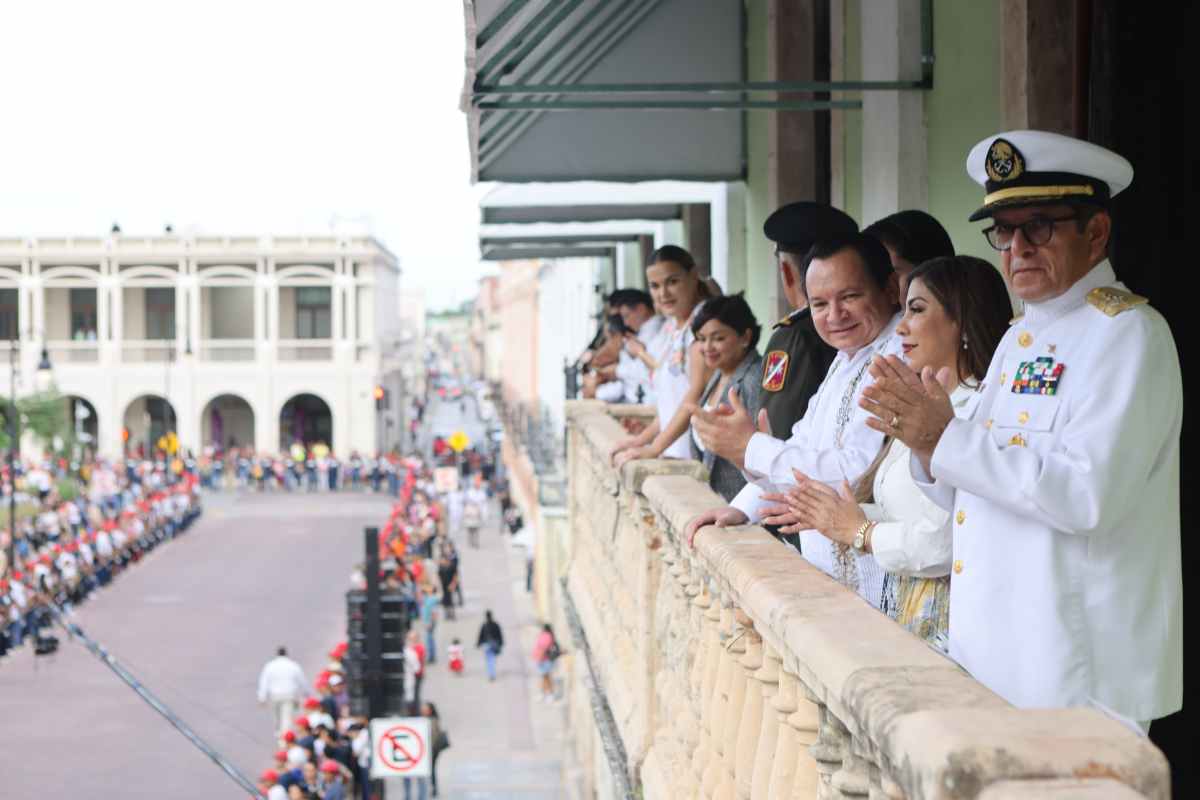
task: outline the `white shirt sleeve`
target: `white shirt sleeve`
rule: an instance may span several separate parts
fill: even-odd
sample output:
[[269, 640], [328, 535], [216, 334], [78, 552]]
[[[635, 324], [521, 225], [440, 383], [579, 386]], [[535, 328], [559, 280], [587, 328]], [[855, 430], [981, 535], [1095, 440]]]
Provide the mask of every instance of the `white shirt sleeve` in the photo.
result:
[[878, 522], [871, 535], [872, 551], [877, 562], [887, 572], [926, 578], [937, 577], [949, 574], [952, 557], [952, 535], [948, 529], [950, 522], [949, 513], [926, 500], [927, 510], [920, 518], [901, 521]]
[[[795, 484], [793, 469], [815, 480], [835, 486], [847, 479], [852, 483], [863, 473], [878, 453], [883, 441], [883, 435], [867, 426], [859, 414], [855, 414], [843, 429], [841, 447], [824, 448], [807, 445], [807, 431], [801, 431], [801, 436], [794, 435], [785, 443], [760, 433], [753, 434], [746, 451], [745, 462], [747, 472], [759, 474], [772, 483], [779, 485]], [[804, 422], [803, 418], [793, 430], [797, 430]]]

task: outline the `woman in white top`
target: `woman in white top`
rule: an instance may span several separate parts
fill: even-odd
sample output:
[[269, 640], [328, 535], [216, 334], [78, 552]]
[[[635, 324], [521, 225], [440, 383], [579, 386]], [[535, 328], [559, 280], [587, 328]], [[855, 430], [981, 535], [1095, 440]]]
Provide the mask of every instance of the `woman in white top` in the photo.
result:
[[[845, 482], [840, 492], [798, 475], [799, 485], [788, 493], [789, 504], [805, 521], [800, 527], [814, 528], [835, 543], [850, 559], [871, 553], [886, 573], [877, 606], [904, 627], [944, 651], [947, 647], [952, 530], [951, 515], [927, 499], [911, 478], [908, 447], [888, 437], [878, 457], [852, 488]], [[906, 360], [918, 372], [929, 366], [945, 386], [953, 387], [951, 396], [957, 415], [969, 417], [992, 356], [1009, 323], [1011, 305], [1000, 273], [989, 263], [971, 256], [936, 258], [917, 267], [910, 276], [904, 317], [896, 328]]]
[[700, 278], [694, 260], [687, 250], [667, 244], [653, 253], [646, 274], [650, 292], [657, 308], [666, 319], [661, 333], [668, 345], [660, 358], [647, 360], [645, 354], [634, 352], [635, 356], [642, 358], [650, 369], [657, 410], [656, 420], [639, 434], [621, 441], [611, 453], [616, 467], [630, 460], [657, 458], [691, 458], [691, 452], [687, 434], [690, 422], [689, 406], [698, 400], [712, 373], [703, 358], [691, 327], [692, 318], [709, 292]]

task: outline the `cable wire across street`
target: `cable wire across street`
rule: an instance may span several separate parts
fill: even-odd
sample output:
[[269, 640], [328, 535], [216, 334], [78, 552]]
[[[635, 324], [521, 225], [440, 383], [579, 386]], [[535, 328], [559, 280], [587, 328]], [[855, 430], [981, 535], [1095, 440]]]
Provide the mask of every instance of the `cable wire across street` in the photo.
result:
[[181, 719], [163, 703], [100, 644], [86, 635], [76, 623], [69, 620], [58, 604], [50, 603], [49, 607], [57, 620], [73, 639], [78, 639], [94, 655], [111, 670], [152, 708], [162, 716], [176, 729], [220, 768], [236, 783], [253, 797], [265, 800], [265, 796], [254, 783], [197, 734]]

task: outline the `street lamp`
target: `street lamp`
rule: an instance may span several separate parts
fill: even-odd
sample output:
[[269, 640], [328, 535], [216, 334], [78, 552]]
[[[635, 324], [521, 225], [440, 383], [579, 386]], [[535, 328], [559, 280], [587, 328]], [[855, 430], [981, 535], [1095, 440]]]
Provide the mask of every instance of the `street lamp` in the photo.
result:
[[35, 386], [38, 392], [46, 392], [50, 390], [53, 384], [53, 372], [47, 348], [43, 345], [39, 362], [36, 369], [35, 378]]
[[9, 540], [7, 552], [8, 573], [10, 577], [16, 572], [15, 550], [16, 530], [15, 474], [16, 451], [18, 438], [18, 413], [16, 407], [16, 388], [18, 343], [15, 337], [9, 339], [10, 381], [10, 392], [8, 414], [8, 433], [9, 437], [8, 460], [8, 471], [10, 488], [9, 507]]

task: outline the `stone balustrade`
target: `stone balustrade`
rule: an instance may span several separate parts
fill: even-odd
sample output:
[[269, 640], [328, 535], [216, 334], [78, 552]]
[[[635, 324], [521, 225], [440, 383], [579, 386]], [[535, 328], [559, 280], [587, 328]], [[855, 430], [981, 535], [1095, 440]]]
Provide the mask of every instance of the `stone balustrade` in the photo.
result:
[[644, 416], [646, 410], [578, 400], [568, 407], [568, 515], [557, 560], [552, 617], [575, 630], [576, 643], [566, 663], [568, 729], [577, 765], [576, 789], [585, 796], [737, 800], [957, 798], [1169, 798], [1167, 761], [1152, 744], [1094, 710], [1016, 710], [948, 659], [899, 627], [756, 526], [702, 530], [693, 549], [681, 537], [686, 523], [694, 514], [722, 503], [708, 487], [700, 463], [666, 460], [631, 462], [618, 473], [607, 459], [612, 446], [627, 434], [618, 417], [625, 413]]

